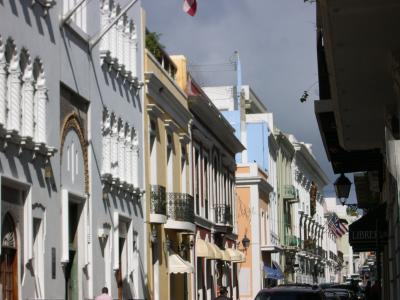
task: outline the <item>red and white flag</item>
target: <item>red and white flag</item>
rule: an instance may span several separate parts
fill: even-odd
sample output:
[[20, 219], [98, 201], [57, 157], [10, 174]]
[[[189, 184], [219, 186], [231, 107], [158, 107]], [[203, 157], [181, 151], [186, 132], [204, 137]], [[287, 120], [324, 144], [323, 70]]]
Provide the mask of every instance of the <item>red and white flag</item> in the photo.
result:
[[197, 6], [197, 0], [184, 0], [183, 5], [183, 10], [191, 16], [194, 16], [196, 14]]

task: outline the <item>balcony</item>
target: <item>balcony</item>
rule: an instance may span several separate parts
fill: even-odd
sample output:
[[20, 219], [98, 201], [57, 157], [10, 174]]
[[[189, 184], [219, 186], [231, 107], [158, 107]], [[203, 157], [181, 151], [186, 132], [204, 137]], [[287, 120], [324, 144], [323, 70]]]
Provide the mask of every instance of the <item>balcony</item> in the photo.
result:
[[225, 205], [223, 204], [221, 205], [216, 205], [215, 208], [215, 223], [219, 224], [228, 225], [232, 225], [232, 217], [231, 208], [229, 205]]
[[300, 247], [301, 242], [300, 238], [297, 237], [293, 235], [286, 235], [284, 241], [284, 246], [287, 248], [295, 248]]
[[164, 186], [156, 185], [151, 185], [150, 198], [150, 222], [153, 223], [165, 223], [167, 218], [166, 219], [167, 214], [166, 195], [166, 191]]
[[290, 203], [294, 203], [299, 202], [298, 192], [294, 186], [292, 185], [284, 185], [282, 188], [282, 198]]
[[191, 195], [184, 193], [176, 193], [172, 192], [167, 194], [167, 222], [165, 228], [169, 229], [186, 230], [195, 232], [194, 215], [194, 199]]
[[316, 254], [317, 250], [316, 241], [312, 239], [307, 239], [305, 240], [304, 241], [304, 250], [310, 252], [314, 254]]

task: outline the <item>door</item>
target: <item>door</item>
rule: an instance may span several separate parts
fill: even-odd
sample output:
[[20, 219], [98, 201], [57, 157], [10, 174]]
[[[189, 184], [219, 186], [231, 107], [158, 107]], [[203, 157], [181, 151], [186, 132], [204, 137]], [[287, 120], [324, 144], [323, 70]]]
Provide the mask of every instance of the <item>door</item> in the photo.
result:
[[79, 300], [79, 291], [78, 268], [78, 261], [79, 255], [78, 251], [79, 237], [78, 226], [81, 213], [81, 205], [70, 201], [69, 206], [69, 261], [66, 268], [66, 300]]
[[18, 268], [17, 264], [17, 243], [15, 231], [15, 226], [12, 217], [6, 213], [2, 229], [2, 250], [0, 258], [0, 282], [2, 286], [2, 292], [3, 300], [18, 300], [18, 276], [17, 272]]
[[116, 277], [118, 292], [118, 299], [121, 300], [123, 299], [123, 285], [122, 266], [122, 257], [123, 249], [125, 242], [125, 238], [119, 238], [119, 267], [116, 273]]

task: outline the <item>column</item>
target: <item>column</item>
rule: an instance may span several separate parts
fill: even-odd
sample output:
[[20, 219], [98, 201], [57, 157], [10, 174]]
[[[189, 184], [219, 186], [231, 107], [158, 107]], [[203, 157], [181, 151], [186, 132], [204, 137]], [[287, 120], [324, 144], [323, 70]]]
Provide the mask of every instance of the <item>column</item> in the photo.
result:
[[[103, 0], [101, 10], [101, 19], [100, 23], [102, 29], [106, 27], [109, 23], [110, 19], [110, 1], [108, 0]], [[110, 31], [108, 31], [102, 38], [100, 42], [100, 54], [101, 56], [105, 56], [110, 50]]]
[[22, 123], [21, 136], [26, 137], [33, 138], [34, 121], [33, 118], [34, 105], [33, 101], [34, 97], [33, 74], [33, 68], [32, 63], [29, 59], [28, 65], [27, 63], [22, 80], [23, 80], [22, 91]]
[[37, 79], [36, 87], [36, 91], [34, 99], [34, 104], [36, 107], [35, 111], [36, 115], [35, 120], [36, 125], [35, 138], [35, 143], [46, 144], [46, 122], [47, 100], [47, 91], [45, 79], [43, 70], [41, 71]]
[[135, 188], [136, 188], [139, 186], [138, 181], [138, 166], [139, 152], [139, 148], [137, 144], [138, 143], [134, 143], [132, 147], [132, 163], [131, 167], [132, 171], [132, 182]]
[[137, 71], [136, 66], [137, 66], [136, 62], [137, 58], [137, 42], [136, 29], [134, 25], [132, 27], [130, 38], [130, 59], [131, 59], [130, 63], [130, 67], [131, 75], [133, 78], [137, 78]]
[[125, 144], [125, 133], [126, 129], [125, 124], [123, 124], [122, 120], [119, 120], [119, 126], [118, 124], [119, 129], [118, 134], [118, 159], [117, 157], [118, 163], [117, 161], [118, 169], [118, 176], [121, 182], [125, 182], [125, 170], [124, 166]]
[[102, 139], [102, 145], [103, 149], [102, 154], [102, 175], [111, 174], [111, 115], [106, 109], [103, 114], [103, 118]]
[[6, 122], [6, 108], [7, 88], [7, 77], [6, 66], [5, 51], [5, 47], [4, 43], [0, 40], [0, 125], [1, 125], [5, 126]]
[[20, 95], [21, 91], [20, 70], [19, 60], [18, 53], [14, 47], [11, 60], [9, 64], [8, 88], [7, 99], [8, 112], [7, 125], [7, 130], [17, 133], [20, 131]]
[[125, 179], [127, 183], [131, 185], [132, 183], [132, 174], [131, 170], [132, 166], [132, 129], [127, 124], [127, 131], [125, 141], [125, 157], [124, 161], [125, 173]]
[[123, 38], [124, 56], [123, 64], [125, 65], [125, 71], [126, 73], [130, 73], [131, 69], [131, 64], [130, 45], [130, 33], [131, 21], [129, 20], [127, 20], [124, 26]]
[[[110, 28], [109, 32], [110, 36], [110, 55], [113, 60], [117, 59], [116, 58], [117, 52], [117, 31], [116, 24], [115, 24]], [[111, 10], [111, 14], [110, 21], [114, 20], [117, 14], [117, 6], [115, 2], [113, 0], [113, 5]]]
[[113, 179], [117, 179], [118, 177], [118, 170], [117, 166], [118, 162], [118, 120], [115, 115], [112, 116], [111, 137], [111, 172]]
[[118, 69], [120, 70], [123, 68], [124, 62], [124, 43], [123, 39], [124, 35], [124, 31], [126, 15], [122, 16], [118, 19], [116, 27], [117, 29], [117, 58], [119, 65]]

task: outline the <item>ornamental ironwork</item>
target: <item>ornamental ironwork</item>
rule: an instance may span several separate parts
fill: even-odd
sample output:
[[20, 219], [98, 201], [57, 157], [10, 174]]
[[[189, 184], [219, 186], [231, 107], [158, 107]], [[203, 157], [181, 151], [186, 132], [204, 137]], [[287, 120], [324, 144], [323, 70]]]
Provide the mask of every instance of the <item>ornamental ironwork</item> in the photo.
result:
[[284, 242], [285, 246], [292, 247], [299, 247], [301, 242], [300, 239], [293, 235], [286, 235], [285, 238]]
[[168, 218], [176, 221], [182, 221], [187, 222], [194, 223], [194, 201], [193, 196], [185, 193], [176, 193], [170, 192], [172, 193], [167, 193], [167, 208]]
[[228, 205], [223, 204], [221, 205], [217, 205], [213, 208], [215, 208], [215, 221], [217, 224], [232, 225], [232, 216], [231, 207]]
[[165, 215], [167, 214], [166, 191], [165, 187], [160, 185], [153, 185], [151, 186], [150, 203], [151, 203], [150, 212], [153, 214], [158, 214]]

